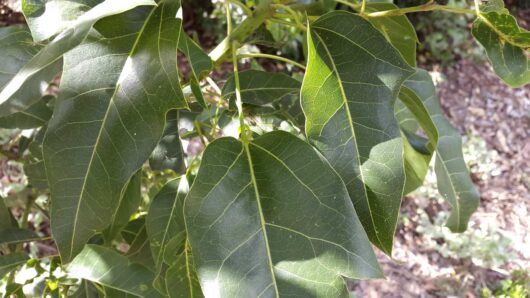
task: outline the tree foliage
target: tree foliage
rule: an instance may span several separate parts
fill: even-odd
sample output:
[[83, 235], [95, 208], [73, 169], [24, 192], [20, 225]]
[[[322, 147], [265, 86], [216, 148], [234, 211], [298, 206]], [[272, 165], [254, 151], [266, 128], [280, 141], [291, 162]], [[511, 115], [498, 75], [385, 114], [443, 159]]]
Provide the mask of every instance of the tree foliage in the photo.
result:
[[[399, 9], [395, 4], [339, 1], [227, 1], [226, 6], [227, 37], [208, 53], [184, 29], [180, 0], [52, 0], [48, 1], [21, 1], [27, 24], [0, 28], [0, 127], [30, 129], [32, 133], [21, 154], [29, 180], [36, 193], [49, 195], [51, 231], [59, 256], [51, 261], [65, 272], [55, 288], [47, 284], [47, 291], [67, 296], [212, 297], [348, 297], [345, 279], [383, 278], [371, 244], [390, 256], [402, 198], [422, 185], [429, 163], [434, 160], [440, 194], [452, 208], [447, 225], [453, 232], [463, 232], [480, 200], [463, 159], [461, 136], [443, 115], [430, 73], [416, 66], [416, 33], [405, 13], [420, 11], [439, 10], [476, 15], [471, 32], [486, 51], [496, 74], [508, 85], [518, 87], [530, 83], [530, 69], [527, 52], [530, 47], [530, 33], [521, 28], [499, 0], [467, 10], [433, 3]], [[15, 222], [3, 197], [0, 204], [0, 275], [7, 277], [9, 292], [22, 293], [12, 277], [18, 268], [33, 261], [19, 243], [41, 240], [38, 234]], [[257, 52], [248, 52], [248, 48], [281, 47], [279, 31], [303, 37], [304, 61]], [[273, 58], [287, 70], [270, 73], [255, 61], [241, 71], [242, 59]], [[221, 81], [210, 75], [223, 64], [233, 68]], [[48, 92], [47, 85], [60, 79], [58, 94]], [[232, 18], [237, 5], [245, 18]], [[185, 59], [190, 67], [187, 73], [179, 62]]]

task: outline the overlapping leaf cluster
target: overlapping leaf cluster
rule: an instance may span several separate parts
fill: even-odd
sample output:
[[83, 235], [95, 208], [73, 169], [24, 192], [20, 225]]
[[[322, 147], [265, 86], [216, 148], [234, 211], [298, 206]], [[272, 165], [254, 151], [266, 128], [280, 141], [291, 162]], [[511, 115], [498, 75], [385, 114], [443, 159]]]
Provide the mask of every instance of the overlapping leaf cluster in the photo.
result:
[[[0, 67], [0, 127], [34, 130], [25, 159], [25, 170], [33, 187], [49, 191], [52, 236], [68, 279], [76, 281], [68, 294], [73, 296], [206, 297], [347, 297], [345, 280], [383, 277], [370, 242], [390, 256], [402, 197], [422, 185], [430, 160], [434, 158], [440, 193], [452, 207], [447, 225], [455, 232], [463, 232], [480, 199], [463, 160], [460, 134], [443, 116], [432, 80], [426, 71], [415, 67], [417, 34], [405, 15], [373, 18], [345, 11], [332, 11], [333, 2], [309, 3], [305, 12], [313, 14], [306, 26], [307, 65], [302, 82], [298, 76], [252, 69], [228, 77], [219, 95], [227, 104], [208, 97], [203, 79], [235, 48], [222, 47], [208, 55], [184, 31], [179, 0], [83, 0], [75, 1], [53, 0], [45, 1], [22, 1], [28, 26], [14, 26], [0, 29], [2, 63]], [[487, 51], [497, 74], [510, 85], [519, 86], [530, 82], [530, 72], [524, 51], [529, 47], [528, 35], [502, 7], [491, 4], [480, 13], [472, 32]], [[2, 198], [0, 202], [0, 242], [10, 253], [0, 257], [0, 275], [4, 277], [29, 259], [15, 244], [40, 239], [33, 231], [17, 228]], [[221, 45], [237, 40], [243, 43], [254, 30], [268, 30], [262, 23], [274, 14], [268, 1], [260, 1], [254, 12]], [[145, 202], [145, 171], [177, 173], [181, 176], [168, 182]], [[220, 137], [242, 103], [249, 117], [240, 138]], [[272, 115], [287, 125], [290, 131], [254, 129], [251, 135], [246, 125], [252, 126], [252, 118]], [[198, 136], [209, 143], [204, 152], [193, 161], [185, 159], [184, 139]], [[192, 70], [185, 79], [176, 62], [179, 51], [187, 60]], [[369, 12], [397, 9], [392, 3], [370, 3], [365, 10]], [[58, 96], [50, 95], [46, 87], [60, 78]], [[191, 122], [193, 127], [187, 138], [180, 133], [179, 126]], [[202, 138], [208, 128], [210, 138]]]

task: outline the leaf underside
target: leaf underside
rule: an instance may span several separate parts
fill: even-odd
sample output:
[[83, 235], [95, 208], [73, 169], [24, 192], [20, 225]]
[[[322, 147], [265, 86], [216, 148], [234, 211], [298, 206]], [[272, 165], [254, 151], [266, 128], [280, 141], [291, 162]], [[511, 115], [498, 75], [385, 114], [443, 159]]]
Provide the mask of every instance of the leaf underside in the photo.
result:
[[[420, 69], [419, 71], [403, 84], [416, 94], [423, 102], [436, 129], [436, 137], [430, 137], [437, 142], [436, 146], [435, 169], [437, 179], [438, 189], [443, 198], [448, 201], [452, 208], [447, 225], [453, 232], [462, 232], [466, 230], [469, 219], [472, 214], [478, 207], [480, 196], [476, 187], [473, 183], [463, 157], [462, 148], [462, 139], [458, 130], [454, 128], [443, 114], [440, 105], [433, 82], [428, 72]], [[428, 132], [434, 129], [424, 129]]]

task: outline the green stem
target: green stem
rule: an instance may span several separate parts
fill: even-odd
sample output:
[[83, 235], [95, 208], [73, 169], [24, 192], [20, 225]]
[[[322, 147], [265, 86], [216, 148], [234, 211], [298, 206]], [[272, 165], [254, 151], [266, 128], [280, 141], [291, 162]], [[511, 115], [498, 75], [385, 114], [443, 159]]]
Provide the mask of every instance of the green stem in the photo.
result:
[[480, 15], [480, 0], [474, 0], [475, 11], [477, 15]]
[[271, 18], [270, 21], [276, 23], [291, 26], [289, 27], [294, 27], [299, 29], [303, 31], [307, 31], [307, 30], [306, 26], [299, 24], [294, 23], [283, 19], [273, 18]]
[[366, 0], [362, 0], [361, 6], [359, 14], [362, 15], [366, 14], [365, 13], [366, 5]]
[[287, 12], [288, 14], [287, 16], [290, 18], [294, 19], [297, 25], [297, 27], [303, 27], [303, 24], [300, 18], [298, 13], [287, 5], [279, 4], [273, 4], [272, 7], [278, 8], [283, 10]]
[[306, 68], [305, 66], [301, 64], [290, 59], [279, 56], [267, 54], [259, 53], [248, 53], [246, 54], [240, 54], [239, 53], [238, 58], [264, 58], [276, 60], [288, 63], [293, 65], [301, 69], [305, 70]]
[[241, 92], [239, 76], [238, 69], [238, 59], [237, 54], [238, 44], [235, 40], [232, 45], [232, 55], [233, 71], [235, 87], [236, 104], [239, 116], [240, 128], [239, 127], [241, 139], [245, 145], [250, 141], [248, 137], [244, 118], [243, 105], [241, 96]]
[[264, 0], [259, 3], [254, 12], [252, 17], [248, 17], [240, 24], [217, 46], [209, 54], [215, 66], [220, 65], [230, 54], [230, 50], [233, 41], [243, 42], [246, 39], [269, 18], [273, 15], [273, 10], [270, 5], [272, 1], [270, 0]]
[[236, 5], [242, 9], [248, 17], [252, 17], [253, 15], [252, 9], [251, 11], [248, 6], [241, 2], [237, 0], [229, 0], [227, 1]]
[[456, 7], [447, 6], [434, 4], [430, 2], [423, 5], [411, 7], [395, 9], [388, 10], [369, 13], [365, 14], [365, 16], [370, 17], [379, 17], [398, 16], [403, 15], [409, 13], [431, 11], [446, 11], [454, 13], [465, 14], [476, 14], [475, 10], [468, 9]]

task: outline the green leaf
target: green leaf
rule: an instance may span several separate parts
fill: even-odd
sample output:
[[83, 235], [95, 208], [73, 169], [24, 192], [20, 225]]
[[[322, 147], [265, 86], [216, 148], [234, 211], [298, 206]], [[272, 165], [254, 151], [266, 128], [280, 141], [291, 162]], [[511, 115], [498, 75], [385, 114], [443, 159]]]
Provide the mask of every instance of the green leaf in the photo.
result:
[[26, 21], [31, 29], [33, 39], [38, 42], [48, 39], [67, 28], [70, 25], [80, 16], [101, 2], [103, 0], [22, 0], [22, 8]]
[[40, 127], [47, 123], [47, 121], [51, 118], [52, 114], [52, 110], [48, 107], [48, 103], [56, 97], [49, 95], [43, 97], [38, 101], [27, 108], [26, 110], [19, 112], [0, 118], [0, 127], [5, 128], [10, 128], [27, 129]]
[[155, 287], [161, 291], [166, 292], [169, 285], [165, 285], [165, 275], [166, 269], [165, 262], [171, 265], [176, 257], [182, 242], [185, 238], [185, 228], [183, 214], [183, 202], [189, 188], [188, 183], [184, 176], [168, 182], [155, 197], [152, 202], [146, 220], [146, 226], [155, 265], [157, 276]]
[[435, 87], [428, 72], [422, 70], [418, 70], [415, 75], [403, 84], [415, 93], [423, 102], [428, 111], [437, 131], [438, 137], [436, 149], [436, 155], [435, 170], [437, 177], [438, 190], [444, 199], [448, 201], [452, 208], [450, 216], [446, 225], [454, 232], [462, 232], [466, 230], [469, 219], [473, 212], [477, 209], [479, 202], [479, 194], [477, 189], [471, 179], [463, 157], [462, 148], [462, 142], [460, 134], [443, 115], [436, 92]]
[[1, 255], [0, 258], [0, 278], [3, 277], [15, 269], [19, 266], [26, 263], [26, 261], [30, 258], [24, 253], [11, 253], [13, 254], [5, 255]]
[[306, 116], [306, 133], [311, 143], [319, 149], [343, 179], [345, 183], [358, 215], [371, 241], [390, 256], [405, 182], [405, 172], [403, 146], [398, 123], [394, 116], [394, 105], [402, 82], [414, 72], [398, 52], [375, 27], [359, 16], [343, 11], [335, 11], [322, 16], [311, 25], [308, 31], [308, 46], [309, 52], [308, 65], [302, 88], [302, 107]]
[[166, 123], [162, 139], [159, 142], [152, 153], [149, 159], [149, 164], [152, 170], [162, 171], [170, 169], [178, 173], [184, 173], [186, 169], [184, 156], [184, 152], [179, 134], [178, 119], [179, 112], [176, 109], [168, 112], [166, 119]]
[[44, 140], [43, 152], [52, 198], [51, 214], [52, 230], [62, 261], [66, 263], [74, 257], [95, 232], [100, 231], [110, 225], [123, 190], [130, 178], [146, 161], [161, 138], [164, 130], [166, 113], [171, 109], [187, 107], [182, 92], [176, 67], [176, 56], [178, 35], [181, 30], [181, 20], [174, 18], [181, 4], [176, 1], [168, 0], [160, 3], [147, 11], [147, 18], [137, 10], [100, 21], [95, 28], [99, 33], [90, 35], [85, 42], [65, 55], [65, 65], [58, 100]]
[[203, 75], [207, 75], [213, 68], [213, 63], [210, 57], [204, 52], [202, 48], [193, 41], [182, 29], [181, 34], [180, 32], [178, 47], [180, 51], [182, 51], [187, 58], [192, 70], [193, 76], [198, 81]]
[[193, 258], [189, 249], [187, 249], [178, 256], [176, 262], [168, 269], [165, 277], [167, 289], [167, 292], [170, 298], [187, 298], [204, 297], [197, 275]]
[[44, 162], [42, 152], [42, 145], [47, 127], [43, 126], [38, 132], [32, 142], [28, 146], [29, 150], [29, 154], [26, 158], [24, 165], [24, 171], [28, 179], [30, 186], [40, 189], [48, 189], [48, 184]]
[[11, 213], [8, 208], [5, 204], [5, 200], [1, 195], [0, 197], [0, 231], [14, 227], [13, 226], [12, 217]]
[[74, 278], [78, 278], [88, 280], [102, 285], [108, 287], [137, 296], [144, 297], [162, 297], [151, 285], [154, 278], [154, 274], [142, 265], [132, 263], [124, 256], [109, 248], [95, 245], [86, 245], [80, 254], [78, 254], [67, 268], [68, 276]]
[[[417, 37], [415, 28], [411, 23], [406, 15], [402, 15], [400, 16], [395, 16], [371, 18], [367, 18], [378, 30], [382, 32], [390, 43], [400, 52], [403, 57], [412, 67], [416, 67], [416, 46], [419, 41]], [[366, 12], [374, 12], [394, 9], [398, 8], [394, 3], [368, 3], [366, 7]]]
[[91, 282], [86, 280], [82, 280], [80, 284], [78, 289], [75, 292], [68, 296], [68, 297], [79, 298], [97, 298], [99, 297], [99, 293], [97, 289]]
[[25, 110], [32, 104], [40, 98], [40, 95], [36, 97], [24, 96], [18, 97], [17, 95], [35, 84], [34, 82], [42, 76], [53, 76], [57, 73], [49, 70], [52, 65], [60, 64], [60, 60], [63, 54], [71, 50], [76, 47], [85, 40], [92, 27], [97, 21], [109, 16], [121, 13], [141, 5], [156, 5], [152, 0], [131, 0], [127, 1], [113, 0], [107, 0], [88, 11], [70, 25], [52, 41], [25, 63], [4, 87], [0, 94], [0, 117]]
[[515, 18], [509, 14], [506, 10], [502, 9], [501, 11], [492, 11], [481, 13], [473, 24], [472, 33], [475, 38], [485, 49], [489, 59], [496, 74], [507, 84], [513, 87], [520, 87], [530, 83], [530, 63], [525, 50], [530, 47], [530, 32], [520, 28], [517, 24]]
[[[406, 178], [405, 194], [408, 194], [422, 185], [428, 171], [430, 162], [438, 142], [438, 132], [436, 127], [432, 120], [428, 110], [423, 101], [416, 95], [414, 91], [402, 85], [399, 96], [399, 100], [395, 106], [400, 109], [396, 113], [396, 117], [400, 123], [403, 134], [405, 158]], [[421, 127], [428, 137], [428, 139], [421, 137], [416, 134], [420, 127]]]
[[197, 102], [202, 108], [206, 110], [209, 109], [208, 105], [205, 100], [204, 97], [204, 96], [199, 83], [195, 78], [192, 78], [190, 81], [190, 86], [193, 94]]
[[[427, 144], [427, 148], [429, 152], [433, 152], [436, 148], [439, 137], [436, 125], [429, 112], [430, 107], [432, 111], [432, 106], [425, 106], [430, 102], [423, 102], [418, 96], [415, 91], [409, 88], [405, 85], [400, 89], [399, 99], [415, 117], [415, 120], [418, 121], [419, 126], [422, 128], [429, 139], [429, 143]], [[409, 82], [413, 81], [412, 77]], [[417, 131], [409, 131], [414, 133]]]
[[525, 49], [530, 48], [530, 32], [518, 26], [517, 21], [508, 11], [492, 11], [488, 12], [481, 12], [479, 19], [484, 22], [493, 30], [498, 34], [501, 39], [517, 47]]
[[112, 223], [103, 233], [105, 240], [109, 242], [113, 240], [128, 223], [130, 218], [132, 214], [137, 211], [139, 207], [142, 202], [141, 185], [143, 175], [142, 170], [140, 170], [133, 175], [127, 185], [123, 194], [120, 199], [118, 207], [115, 211], [115, 213], [112, 217]]
[[[295, 79], [283, 73], [273, 73], [256, 70], [248, 70], [239, 73], [240, 89], [243, 103], [259, 106], [271, 104], [290, 94], [298, 93], [300, 90], [301, 83]], [[235, 83], [233, 75], [227, 80], [224, 86], [222, 92], [223, 97], [230, 101], [230, 108], [235, 108]]]
[[287, 296], [310, 297], [347, 297], [348, 292], [343, 278], [367, 278], [380, 277], [381, 273], [366, 235], [357, 217], [344, 185], [338, 175], [322, 157], [309, 144], [286, 132], [276, 131], [267, 134], [246, 145], [233, 138], [221, 138], [209, 144], [204, 153], [200, 168], [184, 204], [184, 212], [188, 235], [198, 274], [205, 296], [220, 297], [282, 297]]
[[164, 261], [165, 249], [169, 241], [178, 236], [181, 232], [185, 230], [183, 215], [183, 202], [185, 197], [188, 192], [189, 187], [186, 179], [182, 177], [171, 181], [166, 184], [155, 197], [152, 202], [146, 220], [146, 226], [156, 267], [160, 270]]
[[405, 190], [404, 194], [408, 194], [415, 190], [424, 184], [424, 181], [429, 169], [429, 165], [433, 155], [433, 152], [423, 153], [415, 149], [415, 147], [410, 143], [413, 143], [412, 139], [407, 138], [408, 134], [404, 133], [403, 137], [406, 178]]
[[152, 271], [155, 271], [155, 266], [150, 247], [150, 242], [147, 233], [145, 223], [145, 216], [140, 218], [132, 221], [123, 229], [121, 233], [123, 237], [129, 245], [130, 247], [127, 253], [127, 257], [128, 257], [130, 261], [140, 264], [148, 268]]
[[0, 230], [0, 244], [12, 244], [31, 241], [38, 240], [40, 239], [36, 232], [30, 230], [17, 228], [16, 227], [12, 227], [6, 229]]
[[[38, 53], [43, 47], [32, 42], [30, 32], [26, 26], [17, 25], [3, 28], [0, 28], [0, 47], [2, 51], [0, 55], [2, 62], [0, 65], [0, 126], [8, 128], [14, 127], [18, 124], [15, 119], [21, 118], [21, 115], [32, 109], [30, 114], [34, 114], [36, 109], [32, 104], [36, 102], [42, 102], [40, 99], [48, 84], [58, 73], [62, 65], [60, 57], [49, 63], [41, 65], [38, 69], [32, 69], [33, 73], [32, 77], [26, 77], [22, 88], [14, 90], [7, 95], [6, 91], [13, 82], [13, 78], [20, 76], [20, 72], [24, 71], [25, 67], [40, 54]], [[16, 112], [19, 112], [18, 116], [7, 118], [4, 117]], [[42, 119], [42, 111], [36, 115], [41, 115]]]
[[26, 298], [26, 296], [23, 291], [24, 284], [12, 283], [7, 285], [6, 284], [4, 296], [2, 297], [11, 297], [22, 298]]

